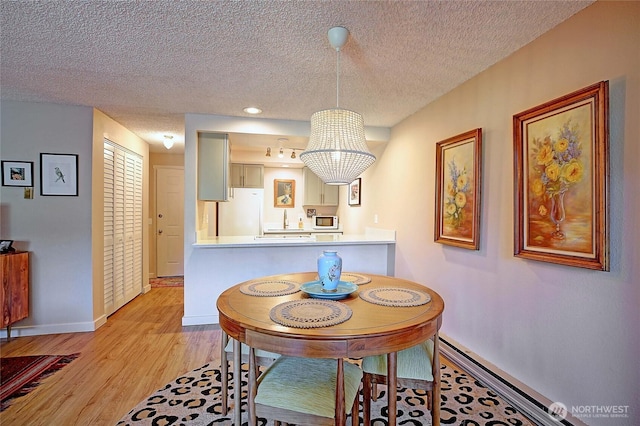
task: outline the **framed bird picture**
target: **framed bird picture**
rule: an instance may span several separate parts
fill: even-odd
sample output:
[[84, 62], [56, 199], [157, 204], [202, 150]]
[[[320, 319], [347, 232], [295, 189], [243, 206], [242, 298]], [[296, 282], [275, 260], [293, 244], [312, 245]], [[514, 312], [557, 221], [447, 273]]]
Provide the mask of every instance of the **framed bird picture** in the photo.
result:
[[62, 154], [40, 153], [41, 171], [41, 196], [78, 196], [78, 155], [72, 154]]

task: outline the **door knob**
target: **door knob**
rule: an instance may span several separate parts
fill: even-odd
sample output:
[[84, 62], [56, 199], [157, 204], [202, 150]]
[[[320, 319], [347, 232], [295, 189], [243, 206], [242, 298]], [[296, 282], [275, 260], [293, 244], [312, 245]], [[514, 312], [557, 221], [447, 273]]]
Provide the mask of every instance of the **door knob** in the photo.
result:
[[163, 232], [164, 231], [160, 229], [159, 231], [158, 229], [158, 234], [162, 234]]
[[163, 218], [163, 215], [162, 214], [158, 214], [158, 215], [159, 218]]

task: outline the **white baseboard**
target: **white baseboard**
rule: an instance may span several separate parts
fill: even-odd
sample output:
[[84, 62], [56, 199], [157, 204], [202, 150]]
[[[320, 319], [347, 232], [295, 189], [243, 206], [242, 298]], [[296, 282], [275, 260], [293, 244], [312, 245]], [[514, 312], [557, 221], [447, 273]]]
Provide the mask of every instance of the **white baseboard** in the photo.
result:
[[208, 315], [204, 316], [182, 316], [182, 326], [210, 325], [219, 323], [219, 315]]
[[[86, 332], [90, 332], [94, 331], [106, 322], [106, 317], [102, 318], [102, 317], [90, 322], [60, 324], [37, 325], [19, 326], [15, 326], [11, 327], [11, 338], [17, 337], [34, 336], [56, 334]], [[7, 330], [5, 329], [0, 330], [0, 338], [7, 338]]]
[[94, 330], [98, 330], [97, 329], [107, 323], [107, 315], [102, 315], [94, 321]]
[[508, 374], [477, 355], [446, 335], [440, 333], [440, 354], [463, 369], [485, 386], [491, 389], [511, 404], [521, 413], [537, 425], [552, 426], [564, 425], [569, 426], [588, 426], [568, 412], [565, 419], [559, 420], [552, 417], [548, 412], [548, 408], [553, 402]]

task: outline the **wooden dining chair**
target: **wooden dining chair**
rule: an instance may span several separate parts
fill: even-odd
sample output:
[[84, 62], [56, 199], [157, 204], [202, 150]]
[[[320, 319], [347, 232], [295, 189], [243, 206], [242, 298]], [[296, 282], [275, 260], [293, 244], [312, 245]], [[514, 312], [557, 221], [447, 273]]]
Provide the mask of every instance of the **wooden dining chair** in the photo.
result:
[[[434, 340], [430, 339], [423, 343], [398, 352], [397, 357], [397, 384], [403, 387], [427, 391], [426, 409], [434, 416], [434, 405], [440, 401], [433, 401], [433, 390], [439, 376], [439, 362], [434, 356]], [[364, 357], [362, 361], [363, 377], [363, 417], [365, 426], [370, 423], [370, 414], [371, 400], [376, 400], [376, 384], [387, 384], [387, 355], [377, 355]], [[434, 377], [434, 370], [437, 374]]]
[[[362, 376], [362, 371], [359, 366], [340, 359], [303, 358], [284, 356], [279, 358], [258, 377], [254, 397], [256, 416], [274, 419], [276, 425], [287, 424], [318, 426], [336, 424], [339, 416], [345, 422], [347, 413], [351, 412], [352, 425], [359, 425], [359, 408], [358, 397]], [[344, 398], [341, 402], [336, 395], [340, 365], [342, 365], [342, 372], [344, 392]], [[343, 404], [342, 410], [335, 408]]]
[[[229, 338], [226, 332], [221, 331], [222, 335], [221, 342], [221, 371], [222, 413], [225, 414], [228, 412], [228, 391], [229, 363], [233, 358], [234, 350], [233, 339]], [[263, 366], [265, 367], [270, 365], [281, 355], [263, 350], [256, 350], [256, 368]], [[243, 343], [241, 345], [241, 362], [245, 364], [249, 364], [249, 347]], [[241, 392], [241, 387], [242, 379], [234, 377], [235, 392]]]

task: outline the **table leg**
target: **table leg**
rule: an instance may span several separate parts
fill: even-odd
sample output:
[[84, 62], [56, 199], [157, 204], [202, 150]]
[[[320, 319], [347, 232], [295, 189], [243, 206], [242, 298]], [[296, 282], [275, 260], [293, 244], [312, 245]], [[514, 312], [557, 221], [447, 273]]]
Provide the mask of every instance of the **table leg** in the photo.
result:
[[222, 412], [225, 416], [228, 412], [228, 397], [229, 375], [228, 368], [229, 362], [225, 349], [228, 342], [228, 335], [222, 329], [221, 334], [222, 334], [221, 345], [221, 375], [222, 379], [226, 385], [222, 387]]
[[335, 416], [336, 426], [345, 426], [346, 422], [345, 400], [344, 377], [344, 360], [338, 357], [337, 362], [336, 389]]
[[241, 398], [242, 388], [241, 381], [242, 383], [241, 370], [241, 342], [235, 339], [234, 340], [233, 346], [234, 350], [233, 358], [234, 356], [234, 364], [233, 368], [234, 374], [234, 422], [235, 426], [241, 426]]
[[396, 425], [397, 407], [397, 352], [391, 352], [387, 354], [387, 367], [388, 369], [387, 373], [388, 381], [387, 379], [388, 395], [388, 425]]
[[[363, 381], [363, 407], [362, 405], [363, 413], [363, 424], [366, 426], [370, 425], [370, 406], [372, 398], [372, 385], [371, 376], [367, 374]], [[373, 390], [374, 393], [377, 390]]]
[[432, 394], [433, 392], [432, 411], [432, 426], [440, 426], [440, 415], [441, 393], [441, 368], [439, 350], [439, 338], [437, 332], [433, 339], [434, 341], [434, 353], [433, 374], [434, 380]]
[[257, 369], [255, 353], [255, 349], [251, 346], [249, 349], [249, 366], [248, 397], [249, 421], [249, 425], [257, 425], [257, 417], [255, 403], [255, 397], [257, 393]]

